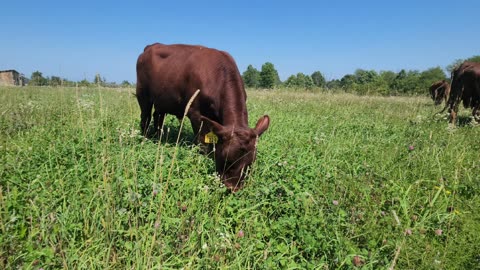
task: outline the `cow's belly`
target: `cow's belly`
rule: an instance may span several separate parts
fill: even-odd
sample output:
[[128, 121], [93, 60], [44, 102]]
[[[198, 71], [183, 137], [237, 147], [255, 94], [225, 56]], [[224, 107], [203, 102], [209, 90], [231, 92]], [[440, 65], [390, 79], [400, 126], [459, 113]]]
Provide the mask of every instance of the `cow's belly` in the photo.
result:
[[183, 116], [185, 108], [186, 101], [183, 99], [179, 93], [173, 92], [175, 94], [171, 95], [172, 91], [156, 91], [156, 93], [153, 97], [153, 100], [155, 111], [164, 114], [171, 114], [179, 117]]

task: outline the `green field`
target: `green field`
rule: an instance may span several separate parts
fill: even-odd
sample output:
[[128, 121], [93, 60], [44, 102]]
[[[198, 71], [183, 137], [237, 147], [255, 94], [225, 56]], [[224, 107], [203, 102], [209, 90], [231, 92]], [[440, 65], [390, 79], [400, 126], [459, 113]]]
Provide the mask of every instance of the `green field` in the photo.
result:
[[231, 195], [215, 175], [214, 162], [200, 153], [199, 147], [191, 143], [192, 131], [188, 120], [179, 134], [180, 124], [176, 117], [167, 116], [165, 133], [160, 142], [139, 136], [139, 109], [132, 89], [18, 88], [0, 87], [0, 269], [264, 269], [389, 269], [480, 269], [480, 127], [471, 123], [468, 110], [460, 110], [460, 126], [450, 127], [444, 115], [432, 117], [439, 109], [426, 97], [372, 97], [344, 94], [273, 91], [248, 91], [248, 105], [251, 127], [262, 114], [270, 114], [271, 126], [260, 139], [257, 160], [243, 190]]

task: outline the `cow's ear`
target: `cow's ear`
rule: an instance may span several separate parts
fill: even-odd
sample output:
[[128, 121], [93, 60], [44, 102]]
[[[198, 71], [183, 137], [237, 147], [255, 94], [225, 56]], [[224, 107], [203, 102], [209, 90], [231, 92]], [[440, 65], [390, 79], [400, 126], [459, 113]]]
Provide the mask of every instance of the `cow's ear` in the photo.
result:
[[201, 116], [200, 120], [201, 120], [207, 129], [213, 131], [216, 135], [220, 135], [224, 133], [225, 129], [222, 125], [215, 121], [203, 116]]
[[269, 127], [270, 119], [268, 115], [263, 115], [265, 116], [260, 117], [260, 119], [258, 120], [256, 125], [255, 128], [254, 128], [258, 135], [259, 136], [263, 134], [268, 128]]

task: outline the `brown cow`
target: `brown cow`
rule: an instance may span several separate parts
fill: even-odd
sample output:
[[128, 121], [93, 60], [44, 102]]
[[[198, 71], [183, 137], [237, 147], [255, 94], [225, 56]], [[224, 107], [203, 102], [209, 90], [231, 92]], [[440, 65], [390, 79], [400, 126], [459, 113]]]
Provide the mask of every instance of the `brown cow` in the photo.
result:
[[207, 47], [177, 44], [173, 45], [165, 45], [156, 43], [146, 47], [138, 59], [136, 68], [137, 72], [137, 82], [136, 95], [141, 111], [141, 130], [146, 135], [151, 118], [152, 108], [154, 106], [154, 127], [157, 132], [167, 113], [182, 118], [188, 102], [195, 92], [200, 89], [198, 96], [194, 100], [186, 115], [189, 117], [194, 132], [200, 143], [215, 143], [215, 151], [214, 155], [217, 171], [220, 175], [224, 184], [234, 192], [242, 188], [244, 178], [248, 168], [254, 161], [256, 157], [256, 147], [258, 138], [268, 128], [270, 120], [267, 115], [260, 117], [254, 129], [248, 127], [248, 117], [246, 103], [246, 94], [241, 76], [234, 60], [228, 53]]
[[462, 101], [464, 108], [472, 108], [472, 115], [480, 121], [477, 117], [478, 111], [480, 104], [480, 63], [470, 62], [464, 62], [464, 63], [452, 71], [452, 85], [447, 105], [450, 113], [450, 122], [455, 123], [456, 118], [460, 101]]
[[450, 84], [445, 80], [441, 80], [432, 84], [429, 89], [431, 97], [434, 102], [435, 106], [441, 104], [444, 99], [446, 104], [450, 91]]

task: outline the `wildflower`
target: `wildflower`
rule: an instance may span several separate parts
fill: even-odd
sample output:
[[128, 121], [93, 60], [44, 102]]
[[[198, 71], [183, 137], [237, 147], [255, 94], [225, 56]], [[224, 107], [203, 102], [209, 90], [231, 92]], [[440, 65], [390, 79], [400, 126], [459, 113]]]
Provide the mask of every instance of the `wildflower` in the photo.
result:
[[244, 237], [244, 233], [243, 230], [240, 230], [237, 235], [239, 239], [240, 238], [243, 238]]
[[412, 234], [412, 230], [410, 229], [406, 229], [405, 231], [405, 235], [407, 235], [407, 236]]
[[357, 255], [355, 256], [354, 256], [352, 261], [354, 265], [354, 266], [358, 267], [363, 265], [364, 261]]
[[157, 230], [160, 225], [160, 223], [159, 222], [155, 222], [154, 226], [155, 230], [156, 228]]
[[415, 149], [413, 145], [411, 145], [408, 147], [409, 151], [413, 151]]
[[436, 231], [435, 229], [435, 234], [439, 236], [442, 235], [443, 231], [442, 229], [437, 229]]
[[332, 201], [333, 205], [337, 206], [339, 204], [338, 200], [334, 200]]

